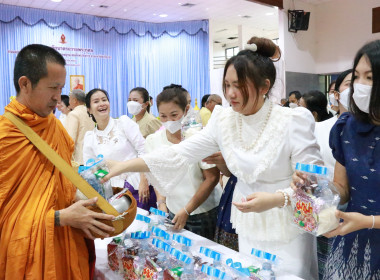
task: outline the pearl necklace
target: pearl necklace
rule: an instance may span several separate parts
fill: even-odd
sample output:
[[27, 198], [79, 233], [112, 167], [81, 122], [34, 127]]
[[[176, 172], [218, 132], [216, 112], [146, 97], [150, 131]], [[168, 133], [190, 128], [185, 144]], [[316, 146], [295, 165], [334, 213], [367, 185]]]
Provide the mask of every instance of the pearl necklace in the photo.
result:
[[[238, 131], [239, 135], [238, 135], [242, 150], [248, 151], [252, 149], [257, 145], [258, 141], [261, 137], [267, 125], [269, 118], [271, 114], [273, 105], [272, 102], [269, 101], [270, 105], [268, 106], [270, 106], [263, 125], [259, 133], [254, 142], [249, 145], [245, 145], [243, 140], [242, 133], [242, 116], [243, 115], [239, 114], [238, 119]], [[264, 102], [264, 104], [263, 107], [265, 104]]]

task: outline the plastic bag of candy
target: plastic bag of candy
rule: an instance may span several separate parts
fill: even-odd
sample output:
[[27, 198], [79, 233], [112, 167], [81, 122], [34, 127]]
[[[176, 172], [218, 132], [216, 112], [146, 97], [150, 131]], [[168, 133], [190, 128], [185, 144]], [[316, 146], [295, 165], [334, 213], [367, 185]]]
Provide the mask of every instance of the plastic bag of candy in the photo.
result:
[[296, 163], [296, 170], [306, 175], [304, 180], [304, 184], [296, 183], [297, 189], [294, 193], [292, 201], [293, 213], [293, 223], [305, 231], [317, 236], [330, 231], [338, 227], [339, 223], [339, 219], [335, 217], [335, 212], [340, 201], [340, 197], [338, 192], [332, 181], [332, 172], [327, 167], [315, 165]]

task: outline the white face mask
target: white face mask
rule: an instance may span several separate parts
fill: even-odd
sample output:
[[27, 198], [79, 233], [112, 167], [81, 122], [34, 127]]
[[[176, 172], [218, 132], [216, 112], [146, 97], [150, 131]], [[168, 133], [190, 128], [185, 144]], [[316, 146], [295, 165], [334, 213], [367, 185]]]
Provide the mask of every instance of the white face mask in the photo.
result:
[[165, 128], [172, 134], [173, 134], [182, 128], [182, 124], [183, 116], [181, 119], [174, 121], [170, 121], [164, 122], [162, 123]]
[[128, 112], [133, 115], [136, 115], [140, 113], [142, 109], [142, 104], [139, 103], [135, 101], [129, 101], [127, 104]]
[[296, 108], [299, 106], [295, 103], [289, 103], [289, 107], [292, 108]]
[[371, 99], [372, 86], [356, 83], [355, 82], [353, 86], [354, 88], [353, 98], [355, 102], [355, 103], [360, 110], [366, 113], [369, 113], [370, 97]]
[[349, 101], [350, 89], [351, 88], [347, 88], [341, 92], [339, 96], [339, 101], [343, 107], [347, 110], [348, 110]]
[[332, 106], [338, 106], [338, 103], [336, 99], [335, 100], [335, 96], [334, 93], [330, 93], [332, 94], [329, 94], [329, 99]]

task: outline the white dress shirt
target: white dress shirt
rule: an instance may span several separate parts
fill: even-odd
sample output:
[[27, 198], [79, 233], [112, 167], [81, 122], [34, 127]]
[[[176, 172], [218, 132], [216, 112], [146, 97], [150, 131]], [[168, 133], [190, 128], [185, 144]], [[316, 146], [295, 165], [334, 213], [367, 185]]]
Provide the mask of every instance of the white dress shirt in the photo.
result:
[[[166, 197], [166, 202], [167, 206], [172, 213], [176, 214], [184, 207], [185, 207], [190, 200], [195, 194], [204, 180], [202, 169], [208, 169], [216, 166], [215, 165], [211, 165], [201, 162], [196, 162], [183, 167], [184, 169], [184, 175], [181, 180], [177, 183], [177, 187], [171, 190], [170, 193]], [[146, 153], [174, 145], [167, 138], [166, 129], [162, 129], [153, 134], [149, 135], [146, 140], [145, 147]], [[219, 205], [220, 198], [222, 193], [221, 187], [218, 183], [207, 199], [196, 209], [191, 214], [191, 215], [204, 213], [211, 210]]]
[[[142, 136], [137, 124], [127, 116], [122, 116], [118, 119], [110, 118], [108, 125], [104, 130], [98, 130], [96, 126], [93, 130], [87, 132], [84, 139], [83, 155], [84, 163], [91, 158], [96, 158], [99, 154], [103, 155], [105, 159], [120, 161], [124, 161], [132, 159], [144, 154], [144, 150], [145, 140]], [[126, 173], [111, 179], [111, 185], [115, 187], [123, 187], [126, 179], [137, 190], [140, 182], [140, 173]]]

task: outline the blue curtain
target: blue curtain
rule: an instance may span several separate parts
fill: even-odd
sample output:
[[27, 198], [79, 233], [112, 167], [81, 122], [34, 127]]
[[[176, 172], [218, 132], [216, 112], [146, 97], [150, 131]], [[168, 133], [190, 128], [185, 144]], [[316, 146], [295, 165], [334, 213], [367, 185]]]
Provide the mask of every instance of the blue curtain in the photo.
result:
[[[13, 83], [13, 71], [15, 59], [18, 51], [28, 44], [37, 43], [55, 47], [65, 58], [67, 62], [67, 73], [66, 86], [61, 94], [68, 94], [70, 90], [70, 75], [85, 75], [85, 92], [97, 87], [105, 89], [110, 94], [111, 108], [111, 113], [114, 118], [128, 113], [126, 104], [129, 92], [132, 88], [139, 86], [145, 87], [154, 98], [161, 92], [163, 87], [171, 83], [181, 84], [188, 90], [192, 97], [193, 106], [196, 97], [199, 105], [202, 96], [210, 92], [209, 69], [209, 51], [208, 20], [157, 24], [97, 17], [93, 16], [18, 7], [0, 4], [0, 32], [2, 40], [0, 42], [0, 71], [1, 75], [0, 86], [0, 115], [4, 112], [4, 108], [9, 102], [10, 96], [16, 95]], [[155, 105], [152, 112], [157, 115], [157, 109]], [[65, 39], [61, 39], [63, 33]]]

